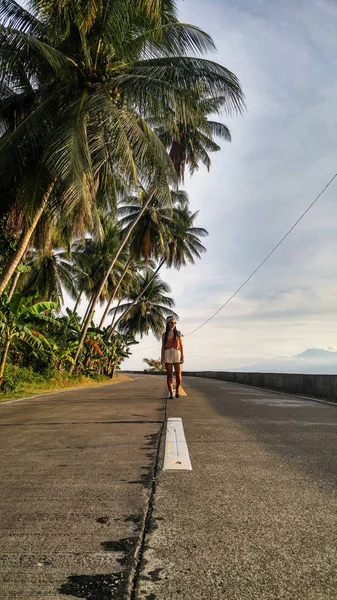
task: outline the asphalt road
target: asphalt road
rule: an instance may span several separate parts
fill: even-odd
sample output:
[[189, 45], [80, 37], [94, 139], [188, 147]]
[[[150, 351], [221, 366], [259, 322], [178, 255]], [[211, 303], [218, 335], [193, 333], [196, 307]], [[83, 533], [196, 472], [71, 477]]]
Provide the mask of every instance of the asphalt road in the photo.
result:
[[188, 397], [167, 401], [167, 417], [182, 417], [193, 471], [161, 471], [165, 437], [160, 438], [165, 411], [163, 377], [139, 376], [136, 380], [118, 385], [59, 393], [28, 400], [0, 405], [0, 470], [1, 492], [0, 521], [0, 600], [54, 600], [84, 598], [88, 600], [315, 600], [337, 600], [337, 540], [336, 453], [337, 407], [217, 381], [189, 378], [183, 382]]
[[139, 539], [143, 516], [147, 509], [156, 454], [157, 440], [164, 414], [164, 405], [162, 380], [149, 393], [148, 382], [141, 383], [137, 380], [116, 385], [59, 393], [28, 400], [0, 405], [0, 470], [1, 492], [0, 521], [0, 600], [60, 600], [64, 598], [87, 598], [91, 600], [105, 600], [125, 598], [129, 584], [129, 574]]
[[168, 417], [182, 417], [193, 470], [189, 472], [161, 471], [157, 484], [154, 515], [159, 526], [148, 538], [139, 598], [151, 600], [337, 600], [337, 498], [336, 494], [337, 456], [337, 407], [224, 382], [204, 379], [185, 378], [184, 387], [188, 395], [185, 399], [169, 401]]

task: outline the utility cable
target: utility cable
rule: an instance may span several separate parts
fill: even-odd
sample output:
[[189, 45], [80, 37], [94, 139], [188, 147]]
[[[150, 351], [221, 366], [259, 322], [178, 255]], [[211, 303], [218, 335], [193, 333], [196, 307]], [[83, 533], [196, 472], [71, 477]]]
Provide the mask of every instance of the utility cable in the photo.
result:
[[[249, 276], [233, 294], [226, 300], [224, 304], [205, 321], [199, 326], [195, 329], [188, 333], [183, 336], [185, 337], [193, 334], [199, 330], [203, 327], [210, 321], [231, 301], [252, 278], [268, 260], [283, 242], [290, 234], [309, 211], [323, 194], [326, 190], [333, 182], [337, 177], [337, 172], [335, 174], [313, 201], [302, 214], [288, 231], [259, 265]], [[146, 350], [158, 345], [156, 344], [145, 348], [139, 348], [139, 350]]]
[[302, 214], [299, 218], [283, 237], [266, 257], [237, 290], [228, 298], [224, 304], [203, 323], [195, 329], [185, 335], [185, 337], [194, 333], [202, 328], [222, 310], [239, 292], [248, 282], [259, 270], [266, 262], [283, 242], [290, 234], [295, 228], [298, 224], [313, 206], [337, 177], [337, 173], [336, 173], [314, 200]]

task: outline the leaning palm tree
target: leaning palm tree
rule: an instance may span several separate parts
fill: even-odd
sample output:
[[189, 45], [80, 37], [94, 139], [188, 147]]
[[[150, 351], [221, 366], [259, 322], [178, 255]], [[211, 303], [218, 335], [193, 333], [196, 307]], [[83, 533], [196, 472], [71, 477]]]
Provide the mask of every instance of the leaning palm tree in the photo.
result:
[[[183, 190], [171, 191], [171, 205], [169, 206], [163, 203], [159, 195], [154, 194], [151, 204], [148, 204], [146, 191], [142, 189], [137, 196], [122, 198], [119, 207], [118, 214], [120, 218], [119, 224], [122, 229], [127, 231], [132, 225], [136, 223], [134, 227], [130, 238], [129, 249], [130, 257], [142, 257], [145, 262], [143, 268], [154, 268], [153, 260], [158, 260], [163, 256], [167, 257], [170, 240], [172, 232], [172, 215], [175, 207], [178, 206], [182, 207], [188, 205], [188, 196]], [[114, 330], [113, 324], [117, 313], [112, 308], [113, 320], [111, 327], [110, 337]], [[137, 302], [142, 294], [143, 290], [141, 289], [138, 295], [133, 301], [132, 306]], [[162, 261], [160, 266], [153, 274], [153, 278], [161, 267], [163, 263]], [[150, 285], [151, 280], [147, 280], [146, 286]], [[121, 315], [116, 324], [122, 319], [123, 315]], [[135, 281], [137, 284], [137, 277]]]
[[[156, 259], [165, 252], [168, 240], [168, 231], [170, 224], [173, 209], [176, 201], [175, 197], [179, 193], [171, 191], [171, 201], [170, 205], [164, 204], [158, 196], [154, 194], [151, 204], [144, 210], [147, 197], [145, 190], [141, 190], [137, 196], [131, 196], [123, 198], [119, 204], [118, 214], [119, 218], [119, 224], [122, 230], [127, 230], [134, 221], [140, 216], [136, 225], [133, 230], [129, 246], [131, 256], [143, 258], [146, 262], [152, 259]], [[184, 199], [187, 195], [184, 193]]]
[[[147, 260], [145, 261], [134, 258], [130, 253], [129, 248], [126, 254], [124, 263], [121, 262], [119, 269], [114, 270], [115, 284], [112, 293], [103, 313], [99, 326], [100, 330], [102, 328], [105, 320], [115, 300], [116, 300], [120, 303], [121, 298], [125, 295], [131, 284], [132, 287], [134, 276], [141, 271], [146, 267], [154, 268], [154, 262]], [[110, 326], [110, 329], [113, 325], [113, 321]]]
[[[138, 281], [138, 285], [129, 291], [129, 302], [125, 302], [116, 309], [117, 312], [125, 313], [125, 317], [118, 323], [118, 329], [121, 333], [130, 334], [134, 336], [138, 334], [142, 337], [152, 332], [158, 340], [165, 326], [165, 320], [168, 315], [177, 315], [173, 312], [174, 300], [166, 295], [171, 291], [169, 285], [160, 280], [159, 276], [153, 277], [153, 274], [149, 268], [143, 276], [139, 276]], [[139, 291], [147, 288], [143, 295], [139, 299], [135, 305], [134, 300], [138, 297]]]
[[[122, 232], [119, 224], [111, 213], [99, 215], [95, 228], [87, 238], [78, 240], [73, 244], [72, 257], [75, 263], [81, 267], [82, 273], [79, 283], [79, 292], [75, 306], [75, 311], [84, 291], [88, 301], [87, 311], [84, 320], [85, 321], [94, 307], [94, 302], [99, 299], [101, 304], [108, 301], [100, 326], [101, 328], [118, 289], [131, 266], [132, 261], [127, 247], [120, 253]], [[114, 269], [109, 268], [112, 260], [114, 261]], [[114, 260], [117, 253], [119, 254], [118, 260]], [[103, 279], [105, 286], [100, 286]]]
[[105, 320], [112, 305], [114, 301], [121, 286], [125, 280], [132, 267], [132, 260], [130, 255], [127, 260], [123, 266], [122, 271], [115, 269], [114, 272], [114, 286], [107, 303], [105, 308], [99, 325], [99, 330], [103, 327]]
[[25, 221], [16, 250], [3, 270], [0, 280], [1, 295], [24, 252], [42, 214], [60, 204], [65, 211], [76, 209], [89, 218], [97, 195], [106, 202], [124, 185], [161, 182], [173, 183], [176, 178], [172, 162], [160, 140], [153, 130], [152, 124], [171, 122], [172, 106], [178, 123], [184, 122], [184, 115], [195, 113], [201, 95], [211, 97], [226, 96], [227, 107], [239, 112], [243, 106], [243, 97], [238, 79], [227, 69], [211, 61], [188, 56], [188, 52], [201, 52], [215, 48], [211, 38], [198, 28], [178, 22], [173, 1], [118, 0], [110, 3], [84, 1], [80, 5], [72, 0], [60, 3], [55, 0], [31, 0], [31, 13], [12, 0], [2, 0], [0, 11], [0, 102], [0, 178], [2, 191], [7, 193]]
[[[144, 288], [140, 290], [138, 294], [130, 305], [125, 308], [125, 310], [114, 324], [114, 328], [123, 320], [144, 294], [164, 264], [169, 268], [173, 267], [178, 270], [188, 263], [194, 264], [196, 258], [201, 258], [201, 254], [207, 251], [198, 238], [207, 236], [208, 232], [203, 228], [194, 227], [194, 223], [199, 211], [191, 213], [186, 202], [179, 207], [176, 207], [173, 212], [173, 217], [170, 224], [170, 229], [166, 229], [166, 245], [158, 265], [151, 275], [145, 282]], [[115, 314], [112, 309], [111, 314]]]
[[[85, 250], [90, 256], [90, 265], [88, 273], [91, 281], [91, 291], [95, 294], [100, 286], [101, 282], [104, 277], [112, 260], [120, 248], [121, 242], [121, 233], [119, 225], [113, 215], [109, 213], [100, 216], [99, 223], [97, 229], [93, 231], [91, 237], [85, 241]], [[106, 279], [101, 291], [100, 297], [101, 303], [108, 300], [118, 280], [118, 274], [123, 267], [126, 256], [125, 251], [119, 255], [119, 260], [115, 262], [115, 268]]]

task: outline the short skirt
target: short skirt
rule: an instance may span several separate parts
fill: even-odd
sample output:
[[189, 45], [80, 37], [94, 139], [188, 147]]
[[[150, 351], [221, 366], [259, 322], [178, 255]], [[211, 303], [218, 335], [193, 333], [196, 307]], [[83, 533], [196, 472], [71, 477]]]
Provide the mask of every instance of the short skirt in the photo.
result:
[[164, 357], [164, 362], [173, 364], [176, 363], [181, 363], [181, 351], [173, 348], [165, 350]]

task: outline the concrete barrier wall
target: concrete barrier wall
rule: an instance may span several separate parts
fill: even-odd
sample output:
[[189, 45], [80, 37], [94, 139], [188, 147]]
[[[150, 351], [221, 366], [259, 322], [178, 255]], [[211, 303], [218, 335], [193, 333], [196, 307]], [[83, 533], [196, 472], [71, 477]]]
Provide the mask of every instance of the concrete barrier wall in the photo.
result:
[[[183, 376], [203, 377], [222, 380], [245, 385], [276, 390], [283, 392], [323, 399], [337, 402], [337, 375], [296, 374], [278, 373], [252, 373], [217, 371], [184, 371]], [[137, 373], [144, 374], [144, 371], [121, 371], [125, 373]]]
[[206, 371], [190, 372], [186, 371], [183, 375], [188, 376], [203, 377], [222, 380], [247, 385], [264, 388], [316, 398], [320, 398], [332, 401], [337, 402], [337, 375], [294, 374], [280, 373], [251, 373], [218, 371]]

